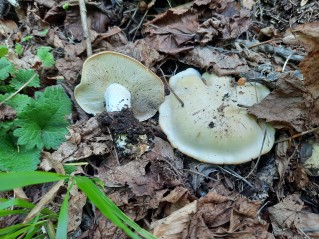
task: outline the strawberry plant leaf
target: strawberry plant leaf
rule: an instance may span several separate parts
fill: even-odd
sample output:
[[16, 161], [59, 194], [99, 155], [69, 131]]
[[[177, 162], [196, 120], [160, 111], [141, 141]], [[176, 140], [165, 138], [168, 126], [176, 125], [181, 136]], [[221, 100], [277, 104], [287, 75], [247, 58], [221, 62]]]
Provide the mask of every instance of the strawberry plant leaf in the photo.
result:
[[[18, 94], [14, 96], [14, 97], [7, 101], [5, 101], [5, 104], [10, 106], [14, 108], [17, 112], [18, 113], [23, 111], [23, 109], [33, 101], [33, 99], [26, 95], [22, 94]], [[6, 99], [11, 95], [9, 94], [3, 94], [5, 95], [0, 95], [0, 102], [1, 102]]]
[[22, 55], [24, 50], [22, 45], [18, 43], [16, 43], [15, 46], [15, 53], [20, 56]]
[[0, 57], [2, 57], [6, 55], [7, 55], [9, 50], [7, 49], [9, 48], [3, 45], [0, 45]]
[[10, 81], [10, 86], [16, 90], [17, 90], [31, 78], [35, 73], [36, 75], [33, 79], [27, 86], [30, 87], [40, 87], [40, 80], [38, 74], [36, 74], [34, 70], [30, 69], [20, 69], [14, 73], [15, 77]]
[[47, 150], [51, 148], [56, 149], [65, 140], [65, 136], [68, 132], [67, 127], [68, 123], [66, 117], [71, 111], [71, 102], [61, 86], [53, 86], [45, 88], [47, 89], [43, 92], [36, 92], [36, 99], [26, 106], [22, 112], [18, 114], [17, 124], [20, 128], [15, 129], [13, 134], [18, 137], [18, 145], [25, 145], [29, 149], [36, 147], [41, 150], [44, 146]]
[[8, 78], [9, 74], [14, 72], [14, 68], [13, 64], [8, 61], [5, 57], [1, 57], [3, 58], [0, 58], [0, 80], [6, 80], [4, 79]]
[[52, 48], [50, 47], [40, 47], [37, 51], [37, 55], [40, 59], [42, 63], [43, 67], [50, 67], [54, 66], [55, 62], [53, 54], [51, 52]]
[[23, 147], [18, 147], [15, 142], [14, 138], [7, 135], [0, 135], [0, 171], [14, 171], [18, 172], [25, 171], [33, 171], [36, 169], [39, 162], [40, 154], [41, 151], [38, 149], [26, 150], [26, 148], [22, 146]]

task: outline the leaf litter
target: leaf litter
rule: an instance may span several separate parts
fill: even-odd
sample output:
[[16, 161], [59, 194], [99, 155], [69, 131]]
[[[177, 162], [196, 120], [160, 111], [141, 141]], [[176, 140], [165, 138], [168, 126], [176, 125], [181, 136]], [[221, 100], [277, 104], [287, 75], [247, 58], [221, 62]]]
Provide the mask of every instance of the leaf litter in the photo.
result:
[[[275, 10], [272, 3], [245, 1], [241, 4], [232, 0], [223, 1], [197, 0], [192, 2], [178, 1], [174, 9], [155, 0], [144, 9], [135, 2], [107, 3], [88, 1], [87, 6], [91, 22], [89, 29], [90, 39], [94, 52], [109, 50], [124, 53], [138, 60], [162, 77], [167, 78], [189, 66], [195, 67], [202, 71], [215, 72], [218, 76], [233, 75], [235, 85], [239, 78], [244, 78], [244, 85], [259, 81], [273, 90], [264, 100], [248, 109], [250, 113], [273, 124], [277, 129], [277, 144], [271, 153], [244, 165], [228, 166], [205, 165], [190, 158], [173, 149], [157, 125], [156, 117], [135, 128], [143, 134], [147, 129], [153, 136], [150, 141], [148, 150], [142, 151], [137, 155], [124, 155], [116, 149], [111, 129], [100, 124], [97, 116], [86, 119], [80, 111], [73, 110], [73, 120], [79, 122], [70, 126], [67, 140], [55, 151], [43, 152], [40, 167], [47, 171], [52, 169], [51, 158], [65, 165], [78, 162], [85, 163], [85, 167], [77, 166], [76, 172], [97, 177], [104, 183], [106, 194], [128, 215], [160, 238], [318, 238], [319, 186], [318, 178], [308, 174], [301, 159], [301, 145], [307, 140], [317, 141], [316, 131], [297, 137], [291, 136], [314, 129], [318, 126], [318, 44], [318, 23], [308, 23], [297, 26], [297, 22], [301, 23], [314, 21], [309, 11], [318, 12], [319, 6], [311, 1], [302, 6], [294, 1], [281, 1]], [[18, 15], [27, 27], [19, 28], [15, 21], [5, 18], [1, 20], [0, 36], [11, 44], [21, 41], [22, 36], [33, 36], [33, 43], [38, 46], [49, 45], [54, 48], [56, 64], [50, 74], [64, 78], [63, 87], [71, 93], [78, 82], [83, 62], [86, 58], [86, 42], [83, 33], [78, 4], [71, 1], [68, 10], [64, 10], [62, 2], [36, 0], [27, 6], [23, 5], [25, 16]], [[87, 203], [84, 194], [75, 188], [71, 195], [69, 231], [73, 238], [127, 238], [124, 234]], [[11, 53], [14, 64], [24, 69], [34, 67], [39, 63], [27, 42], [22, 56]], [[6, 106], [1, 113], [1, 121], [15, 116], [15, 112]], [[32, 186], [28, 194], [39, 191], [36, 186]], [[274, 10], [262, 12], [261, 8]], [[48, 34], [41, 33], [47, 27]], [[283, 33], [286, 29], [289, 40]]]

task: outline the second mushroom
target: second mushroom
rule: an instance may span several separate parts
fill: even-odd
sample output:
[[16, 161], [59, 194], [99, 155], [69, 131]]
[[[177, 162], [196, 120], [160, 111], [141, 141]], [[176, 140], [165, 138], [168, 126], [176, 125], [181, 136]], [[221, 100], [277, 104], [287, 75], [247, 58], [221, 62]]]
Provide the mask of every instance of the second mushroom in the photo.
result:
[[185, 154], [202, 162], [218, 164], [236, 164], [246, 162], [270, 151], [274, 143], [274, 138], [275, 130], [271, 125], [248, 114], [246, 108], [260, 101], [269, 94], [269, 90], [263, 85], [256, 83], [247, 83], [242, 86], [237, 85], [236, 82], [232, 82], [230, 77], [217, 77], [216, 75], [206, 73], [201, 77], [199, 73], [194, 69], [190, 68], [172, 77], [169, 82], [170, 86], [175, 93], [181, 100], [180, 102], [173, 94], [167, 95], [164, 102], [160, 107], [160, 111], [159, 124], [173, 146]]

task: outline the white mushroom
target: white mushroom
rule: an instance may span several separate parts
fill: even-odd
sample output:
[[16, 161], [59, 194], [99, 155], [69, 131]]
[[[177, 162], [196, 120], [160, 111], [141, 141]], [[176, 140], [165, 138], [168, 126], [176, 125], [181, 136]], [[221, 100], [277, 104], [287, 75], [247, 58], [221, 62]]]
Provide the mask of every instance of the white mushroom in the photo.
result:
[[125, 107], [132, 107], [132, 111], [138, 120], [143, 121], [153, 116], [157, 112], [159, 105], [164, 101], [164, 86], [161, 79], [139, 62], [131, 57], [115, 52], [106, 51], [93, 55], [86, 60], [83, 66], [81, 82], [75, 89], [74, 94], [76, 100], [83, 110], [88, 113], [95, 114], [105, 111], [105, 107], [108, 112], [118, 111]]
[[271, 149], [274, 143], [274, 137], [275, 131], [272, 126], [248, 114], [245, 107], [253, 105], [263, 99], [270, 92], [266, 87], [257, 83], [247, 84], [240, 86], [232, 83], [230, 77], [217, 77], [216, 75], [205, 73], [201, 78], [198, 72], [193, 69], [187, 69], [186, 71], [179, 73], [171, 78], [169, 84], [178, 97], [183, 101], [184, 105], [172, 94], [167, 96], [164, 103], [160, 107], [159, 124], [173, 146], [185, 154], [198, 160], [203, 162], [219, 164], [236, 164], [246, 162], [258, 157], [260, 153], [265, 154]]

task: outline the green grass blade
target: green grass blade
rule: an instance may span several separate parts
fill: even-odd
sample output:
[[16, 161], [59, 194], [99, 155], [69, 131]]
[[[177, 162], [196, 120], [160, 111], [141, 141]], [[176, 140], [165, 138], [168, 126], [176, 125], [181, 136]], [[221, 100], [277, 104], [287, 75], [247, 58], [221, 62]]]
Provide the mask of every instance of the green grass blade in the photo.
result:
[[25, 214], [29, 212], [29, 210], [0, 210], [0, 217], [11, 215], [20, 214]]
[[0, 173], [0, 182], [6, 182], [0, 184], [0, 191], [4, 191], [11, 190], [17, 188], [35, 184], [39, 184], [48, 182], [52, 182], [70, 178], [70, 176], [61, 175], [54, 173], [35, 171], [31, 172], [16, 172], [4, 173]]
[[38, 214], [31, 224], [31, 226], [28, 231], [25, 237], [23, 238], [26, 239], [32, 239], [33, 236], [36, 232], [37, 234], [37, 232], [41, 226], [42, 225], [39, 225], [37, 224], [40, 217], [40, 214]]
[[73, 180], [66, 194], [62, 204], [60, 210], [58, 221], [58, 225], [56, 234], [57, 238], [62, 239], [67, 239], [68, 225], [68, 204], [70, 191], [72, 188], [74, 184], [74, 182]]
[[33, 208], [34, 206], [35, 205], [25, 200], [21, 199], [10, 199], [0, 198], [0, 210], [6, 209], [6, 208], [15, 206], [18, 207], [29, 208]]
[[[11, 226], [4, 228], [0, 229], [0, 236], [2, 236], [8, 235], [16, 231], [29, 225], [30, 224], [19, 224]], [[0, 237], [2, 238], [4, 237]]]
[[128, 226], [132, 227], [136, 231], [142, 236], [149, 239], [156, 239], [156, 237], [150, 233], [145, 230], [141, 228], [131, 219], [127, 216], [107, 197], [105, 195], [91, 180], [85, 177], [75, 177], [76, 182], [78, 186], [88, 197], [95, 206], [100, 210], [102, 214], [115, 224], [118, 227], [123, 230], [126, 234], [132, 238], [141, 238], [133, 232]]

